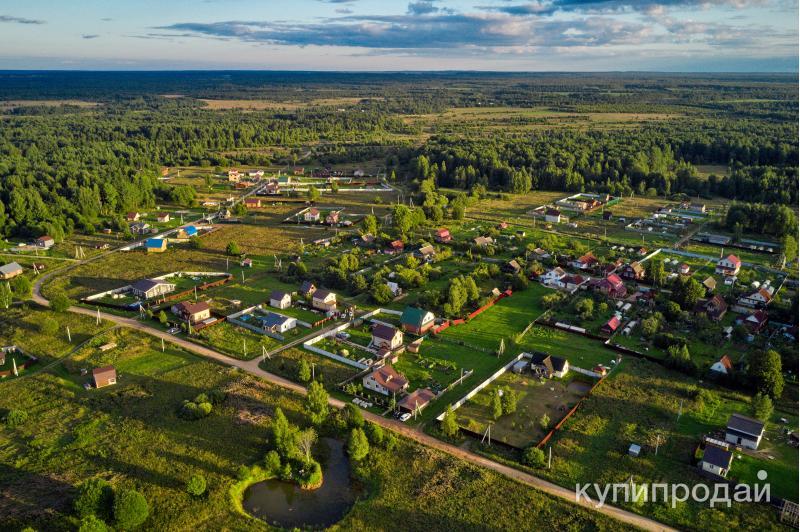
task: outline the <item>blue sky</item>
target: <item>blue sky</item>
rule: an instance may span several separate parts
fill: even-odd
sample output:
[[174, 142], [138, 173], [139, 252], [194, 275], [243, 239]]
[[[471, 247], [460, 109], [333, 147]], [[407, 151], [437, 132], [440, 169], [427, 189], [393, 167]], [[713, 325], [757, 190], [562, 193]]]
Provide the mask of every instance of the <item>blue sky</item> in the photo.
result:
[[669, 71], [798, 71], [798, 2], [787, 0], [336, 0], [3, 0], [0, 4], [0, 69], [77, 69], [116, 70], [211, 69], [592, 71], [636, 70]]

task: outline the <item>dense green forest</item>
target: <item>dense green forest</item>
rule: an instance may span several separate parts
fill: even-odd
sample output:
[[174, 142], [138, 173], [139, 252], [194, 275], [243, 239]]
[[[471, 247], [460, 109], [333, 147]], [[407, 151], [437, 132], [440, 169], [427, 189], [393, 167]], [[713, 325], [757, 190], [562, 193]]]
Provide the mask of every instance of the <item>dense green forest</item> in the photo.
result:
[[[797, 83], [793, 77], [777, 75], [692, 76], [599, 74], [550, 75], [538, 74], [349, 74], [229, 72], [139, 73], [0, 72], [0, 178], [0, 232], [7, 235], [33, 236], [48, 232], [57, 238], [76, 229], [91, 232], [102, 223], [121, 225], [121, 213], [165, 201], [191, 205], [193, 192], [165, 186], [157, 178], [161, 166], [187, 165], [209, 167], [245, 164], [289, 163], [313, 145], [315, 164], [382, 160], [402, 180], [432, 180], [439, 187], [470, 189], [476, 185], [514, 193], [530, 190], [605, 191], [616, 194], [721, 196], [767, 204], [797, 203]], [[479, 108], [488, 106], [544, 109], [575, 113], [662, 113], [682, 118], [633, 123], [628, 127], [562, 127], [550, 124], [483, 131], [457, 125], [439, 129], [414, 119], [456, 108]], [[301, 105], [244, 111], [235, 109], [210, 110], [199, 98], [267, 100]], [[721, 165], [728, 168], [726, 175], [702, 175], [697, 165]], [[13, 105], [13, 100], [42, 100], [42, 104]], [[281, 148], [284, 159], [274, 160], [270, 148]], [[79, 99], [61, 106], [51, 105], [53, 99]]]

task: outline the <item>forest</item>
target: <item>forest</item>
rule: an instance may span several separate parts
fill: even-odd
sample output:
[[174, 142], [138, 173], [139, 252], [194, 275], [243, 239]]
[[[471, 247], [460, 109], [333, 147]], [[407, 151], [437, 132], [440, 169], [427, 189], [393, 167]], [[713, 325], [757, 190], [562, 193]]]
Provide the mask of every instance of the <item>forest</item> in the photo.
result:
[[[0, 133], [0, 233], [6, 236], [36, 236], [47, 233], [59, 238], [74, 231], [93, 232], [103, 226], [122, 227], [122, 213], [168, 201], [189, 207], [195, 201], [193, 190], [164, 186], [158, 178], [161, 167], [292, 164], [312, 147], [315, 164], [382, 160], [400, 182], [430, 181], [436, 187], [470, 190], [477, 185], [493, 190], [519, 194], [530, 190], [597, 191], [615, 194], [717, 196], [757, 203], [793, 205], [797, 202], [797, 83], [792, 77], [744, 75], [693, 76], [597, 74], [348, 74], [253, 72], [219, 73], [151, 73], [1, 72], [0, 77], [0, 110], [4, 125]], [[416, 119], [456, 108], [474, 108], [502, 106], [578, 114], [655, 113], [682, 118], [630, 123], [629, 127], [563, 126], [549, 122], [479, 133], [439, 128]], [[210, 109], [202, 99], [263, 99], [288, 105], [254, 110]], [[703, 164], [727, 167], [724, 175], [698, 171]], [[52, 99], [65, 99], [64, 105], [52, 106]], [[16, 99], [26, 99], [26, 105], [13, 105]], [[70, 102], [78, 97], [86, 106]]]

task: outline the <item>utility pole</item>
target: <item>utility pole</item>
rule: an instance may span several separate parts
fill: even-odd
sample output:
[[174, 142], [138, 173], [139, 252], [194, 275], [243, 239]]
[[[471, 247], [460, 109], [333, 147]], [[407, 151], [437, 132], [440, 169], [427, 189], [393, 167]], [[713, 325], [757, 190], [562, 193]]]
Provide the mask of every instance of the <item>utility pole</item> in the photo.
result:
[[247, 355], [247, 350], [246, 339], [243, 339], [243, 353], [246, 359]]
[[552, 460], [552, 446], [551, 446], [549, 447], [548, 448], [548, 470], [552, 469], [551, 468]]
[[165, 352], [165, 345], [164, 340], [165, 339], [161, 338], [161, 343], [162, 353]]
[[311, 363], [312, 375], [312, 381], [316, 380], [315, 379], [315, 363], [313, 362]]
[[67, 334], [68, 338], [68, 340], [71, 344], [71, 335], [69, 326], [67, 326], [66, 329]]
[[100, 306], [96, 307], [96, 325], [99, 325], [100, 323], [100, 311], [99, 307]]

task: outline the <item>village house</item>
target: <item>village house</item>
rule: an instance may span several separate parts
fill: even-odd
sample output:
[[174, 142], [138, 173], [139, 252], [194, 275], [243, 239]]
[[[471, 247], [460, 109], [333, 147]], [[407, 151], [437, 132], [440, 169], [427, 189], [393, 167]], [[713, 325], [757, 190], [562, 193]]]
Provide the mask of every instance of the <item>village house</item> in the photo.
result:
[[705, 314], [711, 321], [720, 321], [724, 316], [728, 310], [728, 306], [723, 297], [719, 295], [715, 295], [707, 300], [701, 300], [696, 303], [694, 310], [696, 314]]
[[402, 289], [399, 285], [398, 283], [391, 281], [386, 281], [386, 285], [390, 290], [392, 294], [393, 297], [396, 297], [402, 294]]
[[752, 308], [763, 308], [767, 306], [772, 299], [774, 289], [771, 287], [762, 287], [755, 291], [739, 298], [738, 303], [739, 305]]
[[705, 288], [706, 288], [707, 292], [713, 292], [716, 288], [716, 281], [713, 277], [709, 276], [702, 283]]
[[177, 238], [182, 239], [187, 239], [197, 235], [199, 230], [193, 225], [187, 225], [187, 226], [180, 228], [177, 233]]
[[167, 250], [167, 243], [166, 239], [154, 238], [149, 238], [145, 243], [145, 248], [148, 253], [161, 253]]
[[192, 324], [199, 323], [208, 319], [211, 317], [211, 306], [206, 302], [195, 302], [185, 301], [172, 306], [171, 310], [176, 316], [180, 317], [183, 321], [187, 321]]
[[701, 213], [705, 213], [706, 211], [706, 205], [704, 204], [695, 204], [693, 203], [688, 206], [687, 210], [691, 212], [700, 214]]
[[634, 261], [624, 266], [621, 271], [621, 277], [628, 280], [637, 281], [644, 279], [645, 273], [645, 269], [638, 261]]
[[507, 222], [503, 221], [496, 225], [496, 229], [501, 230], [507, 229], [509, 226], [509, 224]]
[[305, 171], [304, 167], [294, 167], [293, 170], [293, 175], [299, 176], [304, 174], [306, 172]]
[[567, 274], [560, 279], [557, 284], [558, 288], [565, 290], [569, 292], [573, 292], [582, 286], [589, 279], [577, 274]]
[[263, 170], [257, 170], [255, 171], [249, 171], [248, 173], [248, 177], [255, 179], [260, 179], [264, 177], [265, 173]]
[[375, 236], [371, 234], [367, 233], [367, 234], [362, 235], [356, 240], [356, 244], [360, 247], [365, 247], [363, 248], [369, 247], [373, 245], [375, 241]]
[[338, 224], [340, 219], [340, 212], [342, 211], [332, 211], [326, 216], [325, 221], [325, 223], [332, 226]]
[[564, 358], [550, 355], [543, 353], [534, 353], [531, 362], [531, 369], [535, 374], [550, 378], [554, 377], [559, 378], [563, 378], [569, 371], [569, 361]]
[[570, 266], [577, 269], [584, 270], [590, 269], [600, 262], [598, 260], [590, 251], [577, 259], [570, 262]]
[[757, 449], [764, 434], [764, 423], [740, 414], [734, 413], [729, 419], [725, 433], [725, 441], [732, 444], [746, 448], [755, 450]]
[[729, 277], [738, 275], [741, 267], [741, 260], [735, 255], [731, 254], [724, 258], [721, 258], [717, 263], [715, 271], [717, 274], [721, 274]]
[[47, 235], [38, 237], [35, 241], [35, 245], [45, 249], [49, 249], [55, 244], [55, 240], [51, 237]]
[[401, 324], [403, 331], [411, 333], [419, 336], [424, 334], [435, 324], [435, 315], [431, 312], [419, 308], [407, 306], [404, 310], [401, 316]]
[[228, 181], [231, 183], [238, 183], [241, 179], [241, 175], [237, 169], [230, 169], [228, 172]]
[[131, 285], [131, 291], [135, 297], [142, 299], [151, 299], [174, 291], [177, 285], [161, 280], [149, 279], [145, 279], [136, 282]]
[[418, 413], [428, 405], [436, 396], [433, 391], [427, 388], [420, 388], [400, 399], [397, 403], [397, 409], [405, 413], [414, 413], [415, 411]]
[[592, 281], [592, 285], [595, 290], [611, 298], [620, 299], [625, 297], [627, 293], [627, 290], [621, 278], [616, 274], [611, 274], [602, 279]]
[[558, 209], [548, 208], [545, 212], [545, 221], [549, 223], [561, 223], [561, 213]]
[[372, 330], [372, 345], [376, 348], [385, 348], [391, 350], [397, 349], [403, 345], [403, 332], [397, 328], [382, 324], [376, 324]]
[[136, 212], [129, 212], [128, 214], [127, 212], [126, 220], [129, 222], [135, 222], [139, 221], [141, 216], [140, 213]]
[[8, 280], [13, 278], [23, 273], [23, 268], [17, 262], [13, 262], [5, 265], [0, 266], [0, 278], [3, 280]]
[[160, 223], [165, 223], [170, 221], [171, 217], [169, 213], [159, 213], [157, 216], [157, 221]]
[[151, 227], [149, 223], [143, 222], [137, 222], [130, 224], [129, 228], [132, 234], [137, 234], [141, 235], [150, 233]]
[[687, 275], [691, 272], [690, 266], [686, 263], [681, 263], [678, 268], [678, 273], [682, 275]]
[[319, 209], [313, 207], [304, 212], [303, 218], [304, 216], [304, 221], [309, 222], [319, 222], [321, 214]]
[[270, 297], [269, 305], [274, 308], [285, 309], [291, 307], [292, 300], [291, 296], [288, 292], [277, 290], [271, 292]]
[[386, 365], [373, 371], [362, 379], [363, 386], [367, 389], [387, 396], [401, 393], [407, 389], [409, 383], [406, 377], [399, 373], [390, 365]]
[[419, 259], [425, 262], [431, 262], [435, 257], [436, 252], [434, 246], [429, 244], [419, 248], [419, 249], [414, 252], [414, 256]]
[[280, 194], [280, 183], [276, 180], [271, 180], [263, 187], [263, 193], [266, 195], [276, 195]]
[[726, 375], [732, 373], [733, 369], [733, 365], [730, 357], [726, 354], [721, 357], [720, 359], [711, 366], [710, 371]]
[[337, 306], [336, 294], [330, 291], [318, 289], [313, 292], [312, 297], [312, 307], [325, 312], [335, 311]]
[[614, 333], [619, 327], [621, 323], [619, 317], [615, 315], [605, 324], [601, 327], [601, 331], [605, 334], [610, 335]]
[[308, 281], [304, 281], [300, 287], [299, 292], [301, 296], [306, 297], [313, 295], [317, 288], [313, 282]]
[[566, 277], [566, 273], [561, 267], [557, 267], [538, 277], [540, 281], [543, 285], [554, 287], [558, 287], [562, 278]]
[[532, 253], [536, 260], [542, 261], [550, 259], [553, 256], [545, 250], [539, 247], [535, 248]]
[[745, 317], [741, 317], [737, 318], [737, 324], [743, 325], [750, 333], [755, 334], [761, 331], [766, 325], [768, 321], [768, 315], [766, 311], [762, 309], [760, 309]]
[[92, 375], [95, 388], [101, 388], [112, 385], [117, 384], [117, 375], [114, 366], [109, 365], [104, 367], [96, 368], [92, 369]]
[[449, 230], [445, 228], [441, 228], [436, 231], [435, 238], [436, 242], [444, 244], [448, 243], [452, 240], [452, 236]]
[[388, 249], [384, 252], [388, 254], [393, 254], [402, 253], [404, 249], [404, 243], [400, 240], [395, 240], [390, 243]]
[[724, 478], [727, 475], [731, 465], [733, 455], [730, 451], [711, 444], [707, 444], [702, 457], [699, 463], [699, 467], [704, 471]]
[[297, 320], [296, 318], [284, 316], [273, 312], [269, 312], [264, 316], [260, 318], [261, 325], [263, 330], [275, 333], [283, 334], [284, 333], [295, 328], [297, 324]]
[[517, 260], [513, 259], [502, 266], [502, 270], [507, 273], [516, 274], [520, 273], [522, 269], [520, 265]]
[[486, 247], [494, 244], [494, 239], [490, 237], [478, 236], [473, 241], [475, 245], [480, 248]]
[[249, 198], [245, 198], [245, 206], [249, 209], [257, 208], [261, 208], [262, 207], [262, 203], [260, 198], [259, 198], [247, 197]]
[[253, 262], [251, 258], [245, 258], [240, 262], [240, 266], [243, 268], [252, 268], [253, 264]]

